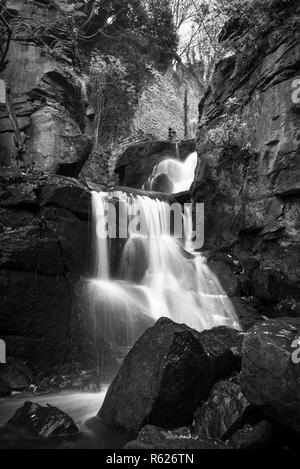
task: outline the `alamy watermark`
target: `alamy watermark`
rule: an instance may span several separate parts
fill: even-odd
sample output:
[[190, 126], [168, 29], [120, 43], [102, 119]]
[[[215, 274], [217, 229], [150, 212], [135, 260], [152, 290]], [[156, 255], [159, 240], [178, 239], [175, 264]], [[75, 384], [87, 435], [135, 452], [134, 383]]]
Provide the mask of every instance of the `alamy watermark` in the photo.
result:
[[162, 211], [147, 211], [147, 207], [137, 202], [130, 204], [119, 204], [117, 205], [107, 200], [96, 215], [96, 231], [98, 239], [126, 239], [133, 235], [154, 238], [158, 238], [169, 235], [179, 240], [188, 239], [191, 249], [195, 250], [203, 248], [204, 242], [204, 204], [200, 203], [193, 204], [189, 203], [182, 205], [178, 203], [174, 203], [170, 205]]
[[300, 337], [298, 337], [298, 338], [294, 340], [292, 344], [292, 348], [295, 349], [293, 353], [292, 354], [292, 362], [295, 364], [300, 364]]
[[5, 364], [6, 362], [6, 345], [4, 341], [0, 339], [0, 364]]
[[298, 79], [293, 80], [292, 85], [292, 89], [294, 90], [292, 93], [292, 102], [295, 104], [300, 104], [300, 78], [296, 78]]

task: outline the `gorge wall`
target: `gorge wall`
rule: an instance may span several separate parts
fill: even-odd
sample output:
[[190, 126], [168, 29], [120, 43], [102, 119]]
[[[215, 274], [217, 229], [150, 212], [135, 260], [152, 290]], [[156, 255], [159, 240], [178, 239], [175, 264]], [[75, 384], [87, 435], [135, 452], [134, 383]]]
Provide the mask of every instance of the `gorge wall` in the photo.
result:
[[300, 103], [295, 91], [299, 76], [300, 59], [299, 28], [299, 6], [296, 1], [276, 2], [282, 5], [278, 15], [279, 24], [258, 39], [257, 46], [248, 58], [227, 57], [217, 65], [212, 84], [200, 104], [200, 127], [198, 145], [200, 161], [193, 189], [194, 201], [204, 201], [206, 213], [206, 249], [211, 252], [211, 266], [218, 272], [223, 283], [229, 285], [229, 294], [234, 297], [238, 294], [249, 304], [254, 305], [262, 315], [270, 316], [300, 316], [300, 240], [299, 236], [300, 220], [300, 192], [299, 188], [300, 166], [299, 135], [300, 121]]
[[11, 99], [15, 122], [20, 133], [19, 148], [17, 147], [15, 129], [3, 98], [0, 107], [0, 336], [6, 343], [8, 356], [26, 363], [34, 370], [47, 372], [62, 363], [95, 362], [95, 345], [85, 292], [86, 282], [93, 266], [91, 255], [90, 211], [91, 207], [89, 187], [103, 187], [114, 184], [118, 178], [114, 171], [117, 161], [127, 148], [137, 144], [144, 146], [156, 140], [167, 140], [169, 127], [173, 128], [179, 138], [192, 135], [193, 129], [186, 128], [188, 122], [197, 118], [197, 107], [202, 91], [194, 74], [183, 68], [177, 71], [170, 70], [165, 73], [153, 71], [151, 80], [145, 84], [132, 119], [130, 133], [120, 133], [118, 140], [93, 152], [95, 121], [95, 111], [91, 102], [89, 67], [90, 53], [99, 46], [101, 39], [83, 45], [79, 38], [81, 25], [89, 14], [85, 9], [93, 3], [21, 0], [7, 0], [4, 15], [12, 33], [5, 65], [0, 72], [0, 79], [5, 82], [7, 93], [6, 100]]

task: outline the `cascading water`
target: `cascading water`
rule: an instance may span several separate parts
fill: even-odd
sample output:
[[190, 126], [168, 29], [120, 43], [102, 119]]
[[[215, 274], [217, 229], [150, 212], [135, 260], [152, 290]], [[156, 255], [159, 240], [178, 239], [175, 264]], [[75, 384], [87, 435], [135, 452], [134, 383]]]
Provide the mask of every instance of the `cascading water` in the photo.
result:
[[[163, 316], [201, 331], [215, 326], [224, 325], [239, 329], [238, 321], [233, 307], [215, 275], [210, 270], [203, 255], [192, 251], [191, 245], [192, 221], [191, 210], [186, 210], [183, 217], [183, 236], [181, 242], [170, 235], [170, 207], [168, 203], [145, 196], [133, 196], [120, 192], [93, 194], [94, 231], [99, 234], [99, 223], [101, 232], [104, 221], [105, 204], [113, 200], [127, 207], [121, 225], [128, 227], [128, 237], [123, 244], [119, 261], [119, 272], [115, 279], [110, 277], [109, 269], [114, 253], [114, 242], [120, 249], [120, 240], [109, 240], [103, 236], [95, 242], [97, 264], [96, 277], [89, 282], [89, 291], [93, 314], [96, 319], [98, 332], [106, 345], [102, 350], [102, 355], [108, 347], [124, 355], [145, 330]], [[139, 231], [133, 227], [131, 214], [139, 212]], [[109, 244], [113, 249], [109, 253]], [[100, 268], [101, 258], [103, 263]]]
[[180, 161], [178, 153], [179, 149], [177, 151], [177, 159], [168, 158], [162, 161], [154, 168], [151, 176], [142, 188], [156, 191], [159, 185], [159, 192], [173, 193], [173, 194], [189, 190], [193, 182], [198, 159], [196, 152], [190, 154], [185, 161]]

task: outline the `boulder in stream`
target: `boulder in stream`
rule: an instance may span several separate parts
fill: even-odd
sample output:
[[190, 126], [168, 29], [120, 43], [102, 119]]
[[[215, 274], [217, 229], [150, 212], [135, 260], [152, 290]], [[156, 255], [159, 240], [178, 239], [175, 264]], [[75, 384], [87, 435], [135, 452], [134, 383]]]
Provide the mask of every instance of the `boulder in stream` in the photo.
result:
[[27, 401], [21, 408], [17, 410], [14, 416], [6, 423], [9, 430], [13, 430], [20, 434], [40, 438], [47, 440], [54, 439], [64, 439], [64, 438], [76, 436], [79, 430], [72, 419], [66, 413], [55, 407], [50, 406], [44, 407], [32, 402]]
[[147, 330], [134, 346], [125, 359], [119, 373], [109, 388], [103, 405], [98, 415], [107, 426], [124, 430], [131, 434], [136, 435], [141, 428], [148, 423], [170, 429], [190, 424], [192, 423], [193, 413], [201, 401], [206, 398], [213, 383], [213, 369], [211, 360], [195, 336], [196, 332], [185, 325], [177, 324], [167, 318], [161, 318], [155, 326]]
[[243, 344], [242, 358], [241, 387], [243, 393], [250, 403], [261, 408], [265, 415], [284, 426], [300, 433], [300, 359], [300, 318], [280, 318], [256, 324], [246, 335]]

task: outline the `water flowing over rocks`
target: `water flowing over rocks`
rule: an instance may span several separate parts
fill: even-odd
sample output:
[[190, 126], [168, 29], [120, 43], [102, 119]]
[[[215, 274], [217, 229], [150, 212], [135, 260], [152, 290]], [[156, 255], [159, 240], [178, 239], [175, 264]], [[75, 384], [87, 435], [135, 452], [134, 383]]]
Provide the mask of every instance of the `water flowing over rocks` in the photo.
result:
[[55, 439], [62, 439], [76, 436], [79, 430], [71, 418], [66, 414], [57, 408], [49, 405], [44, 407], [29, 401], [24, 404], [7, 423], [7, 427], [11, 430], [13, 430], [22, 435], [28, 435], [46, 440]]

